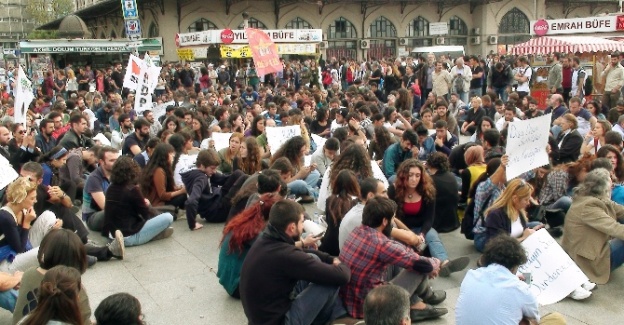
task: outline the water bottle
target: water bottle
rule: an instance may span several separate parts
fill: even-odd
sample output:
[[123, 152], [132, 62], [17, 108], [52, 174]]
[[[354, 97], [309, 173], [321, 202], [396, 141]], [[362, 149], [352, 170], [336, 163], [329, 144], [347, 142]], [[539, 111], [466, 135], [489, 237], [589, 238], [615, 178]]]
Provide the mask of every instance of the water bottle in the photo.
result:
[[318, 212], [314, 212], [314, 216], [312, 221], [317, 224], [319, 224], [319, 214]]

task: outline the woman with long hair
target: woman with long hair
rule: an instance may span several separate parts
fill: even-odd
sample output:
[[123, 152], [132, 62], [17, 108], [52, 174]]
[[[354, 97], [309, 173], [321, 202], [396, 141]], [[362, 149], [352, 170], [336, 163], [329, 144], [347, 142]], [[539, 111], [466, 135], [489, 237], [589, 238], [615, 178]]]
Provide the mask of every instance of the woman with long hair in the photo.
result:
[[218, 170], [225, 174], [230, 174], [233, 170], [233, 166], [232, 166], [234, 158], [238, 156], [239, 154], [241, 144], [244, 140], [243, 134], [239, 132], [235, 132], [230, 136], [229, 143], [229, 147], [219, 150], [218, 154], [221, 160], [221, 164], [218, 166]]
[[433, 182], [422, 164], [417, 159], [411, 158], [402, 162], [397, 171], [397, 176], [395, 181], [388, 189], [388, 197], [397, 203], [396, 218], [402, 222], [405, 226], [423, 238], [430, 251], [432, 257], [437, 258], [441, 264], [440, 276], [447, 276], [451, 273], [462, 270], [469, 264], [469, 257], [463, 257], [450, 261], [447, 252], [436, 230], [432, 227], [435, 215], [435, 210], [436, 190]]
[[408, 89], [400, 88], [398, 91], [398, 97], [395, 102], [395, 107], [398, 113], [406, 110], [410, 112], [413, 112], [412, 105], [412, 95], [411, 95], [409, 90]]
[[244, 134], [245, 137], [251, 136], [255, 138], [263, 134], [265, 129], [265, 118], [264, 116], [259, 114], [252, 119], [250, 128], [247, 129]]
[[268, 221], [270, 210], [274, 203], [282, 199], [280, 196], [273, 193], [268, 193], [262, 195], [258, 201], [237, 215], [228, 222], [223, 231], [223, 236], [221, 240], [217, 275], [220, 283], [226, 290], [231, 297], [240, 298], [238, 287], [240, 279], [240, 271], [245, 258], [254, 241], [258, 237], [265, 227]]
[[105, 205], [106, 205], [102, 235], [107, 238], [113, 235], [117, 236], [117, 231], [120, 231], [123, 238], [125, 247], [142, 245], [150, 241], [170, 237], [174, 231], [170, 226], [175, 218], [168, 212], [160, 214], [150, 207], [150, 202], [143, 196], [137, 183], [140, 173], [140, 167], [131, 157], [120, 157], [113, 166], [110, 178], [110, 184], [107, 191]]
[[199, 148], [203, 140], [210, 137], [208, 125], [206, 123], [204, 119], [199, 117], [195, 114], [193, 114], [191, 125], [192, 136], [193, 142], [193, 147]]
[[581, 154], [585, 154], [587, 153], [592, 154], [596, 154], [602, 146], [606, 145], [605, 134], [610, 131], [611, 131], [612, 127], [610, 123], [606, 120], [597, 120], [592, 131], [585, 136], [585, 140], [584, 144], [581, 148]]
[[304, 166], [304, 153], [307, 152], [306, 143], [302, 136], [295, 136], [285, 142], [281, 147], [271, 158], [271, 164], [281, 157], [285, 157], [289, 159], [293, 166], [293, 172], [294, 176], [287, 182], [290, 193], [300, 197], [302, 197], [302, 202], [310, 203], [314, 200], [313, 196], [316, 196], [316, 192], [315, 187], [317, 187], [320, 178], [320, 174], [313, 164], [310, 166]]
[[464, 154], [464, 157], [466, 164], [468, 167], [463, 170], [460, 175], [462, 180], [462, 185], [460, 201], [462, 203], [466, 203], [468, 198], [468, 194], [474, 185], [476, 181], [486, 170], [486, 166], [484, 156], [484, 150], [482, 146], [476, 145], [468, 148]]
[[235, 133], [239, 133], [243, 134], [245, 131], [245, 126], [242, 115], [238, 113], [235, 113], [231, 114], [228, 120], [231, 126], [231, 132]]
[[68, 150], [61, 146], [56, 146], [48, 152], [39, 158], [39, 162], [42, 166], [43, 170], [43, 180], [42, 184], [46, 186], [60, 186], [61, 184], [60, 173], [59, 169], [65, 165], [69, 152]]
[[318, 249], [333, 256], [338, 256], [340, 252], [338, 241], [340, 223], [347, 212], [357, 203], [357, 199], [354, 200], [353, 197], [357, 198], [360, 194], [360, 188], [357, 177], [353, 171], [346, 169], [340, 170], [331, 184], [332, 195], [327, 198], [326, 207], [326, 214], [327, 228], [326, 232], [321, 240], [321, 245]]
[[172, 164], [175, 156], [174, 148], [170, 144], [162, 143], [156, 146], [149, 161], [143, 171], [140, 183], [141, 190], [144, 196], [150, 201], [152, 206], [172, 205], [179, 209], [183, 209], [186, 198], [186, 189], [182, 186], [176, 186], [174, 181]]
[[82, 318], [79, 302], [79, 298], [81, 293], [81, 274], [76, 268], [60, 265], [54, 267], [47, 272], [43, 278], [39, 287], [39, 291], [37, 296], [38, 306], [18, 324], [22, 325], [64, 324], [79, 325], [86, 324]]
[[612, 168], [612, 177], [616, 185], [621, 185], [624, 181], [624, 164], [623, 157], [620, 151], [615, 147], [611, 145], [604, 145], [597, 151], [596, 156], [598, 158], [607, 158], [611, 162]]
[[262, 170], [261, 149], [255, 137], [248, 137], [240, 146], [239, 155], [234, 158], [233, 163], [233, 170], [240, 170], [247, 175], [251, 175]]
[[421, 111], [420, 116], [422, 123], [422, 125], [426, 127], [429, 130], [433, 130], [435, 129], [433, 121], [433, 114], [431, 109], [427, 108], [426, 108]]
[[450, 166], [448, 156], [441, 152], [436, 152], [429, 156], [426, 167], [431, 176], [436, 192], [435, 208], [436, 214], [433, 224], [433, 228], [442, 233], [450, 232], [456, 229], [460, 226], [457, 211], [457, 206], [459, 201], [458, 186], [455, 176], [450, 170]]
[[487, 129], [491, 129], [495, 128], [495, 124], [493, 120], [488, 116], [484, 116], [481, 120], [477, 125], [475, 132], [470, 138], [469, 141], [478, 144], [483, 144], [483, 134]]
[[73, 70], [68, 68], [67, 73], [67, 84], [66, 88], [68, 97], [75, 93], [77, 93], [78, 89], [78, 84], [76, 76]]
[[396, 141], [395, 139], [385, 127], [381, 126], [375, 126], [373, 136], [368, 147], [368, 153], [371, 159], [375, 160], [379, 164], [383, 159], [384, 154], [387, 148]]
[[180, 131], [181, 127], [177, 117], [175, 116], [169, 116], [164, 120], [162, 124], [163, 126], [163, 130], [169, 130], [174, 133], [176, 133]]
[[299, 125], [301, 130], [301, 136], [304, 140], [306, 145], [306, 150], [304, 154], [312, 153], [316, 150], [316, 146], [312, 140], [310, 133], [304, 119], [302, 112], [298, 109], [293, 109], [288, 112], [289, 118], [289, 125]]
[[591, 114], [592, 116], [596, 117], [597, 120], [606, 120], [605, 116], [601, 111], [601, 107], [599, 103], [597, 101], [593, 100], [594, 101], [589, 101], [586, 105], [587, 109]]
[[329, 121], [329, 110], [325, 108], [319, 108], [316, 112], [316, 118], [312, 122], [310, 126], [310, 130], [312, 134], [315, 134], [321, 137], [329, 137], [331, 129], [331, 124]]

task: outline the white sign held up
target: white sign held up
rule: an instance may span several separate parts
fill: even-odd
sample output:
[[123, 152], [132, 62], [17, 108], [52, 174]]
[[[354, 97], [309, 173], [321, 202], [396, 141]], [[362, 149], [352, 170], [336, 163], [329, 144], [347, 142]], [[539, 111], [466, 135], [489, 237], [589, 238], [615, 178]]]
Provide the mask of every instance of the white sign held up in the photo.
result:
[[183, 183], [181, 178], [181, 174], [195, 168], [195, 164], [197, 159], [197, 154], [190, 155], [182, 154], [179, 158], [178, 162], [175, 167], [174, 174], [174, 182], [176, 186], [180, 186], [184, 184]]
[[547, 305], [556, 303], [563, 299], [576, 289], [589, 280], [587, 277], [554, 239], [550, 235], [545, 229], [541, 229], [530, 236], [522, 242], [522, 246], [526, 249], [528, 261], [524, 265], [520, 266], [518, 271], [524, 273], [531, 273], [532, 279], [530, 289], [538, 301], [539, 305]]
[[6, 163], [0, 163], [0, 190], [5, 188], [6, 187], [12, 182], [19, 177], [19, 176], [12, 166], [8, 162]]
[[506, 175], [508, 181], [530, 170], [549, 164], [549, 157], [546, 149], [550, 130], [551, 114], [550, 114], [528, 120], [523, 120], [510, 123], [508, 127], [507, 145], [506, 150], [509, 160], [506, 170]]
[[267, 141], [269, 145], [271, 150], [271, 154], [275, 154], [285, 142], [293, 137], [301, 135], [301, 129], [299, 125], [294, 126], [276, 127], [266, 127], [266, 133]]
[[213, 132], [212, 135], [212, 140], [214, 140], [215, 150], [218, 151], [224, 148], [228, 148], [229, 146], [229, 140], [232, 135], [232, 133], [223, 133]]

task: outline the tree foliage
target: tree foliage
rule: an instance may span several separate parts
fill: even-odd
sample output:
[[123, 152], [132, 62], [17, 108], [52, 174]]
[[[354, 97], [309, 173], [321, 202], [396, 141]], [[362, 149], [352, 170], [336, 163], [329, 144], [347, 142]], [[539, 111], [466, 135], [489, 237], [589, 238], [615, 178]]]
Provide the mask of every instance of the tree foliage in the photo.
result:
[[57, 39], [58, 37], [58, 31], [56, 30], [33, 30], [28, 34], [27, 39], [31, 40], [40, 39]]
[[59, 18], [66, 16], [74, 11], [74, 4], [72, 0], [27, 0], [26, 10], [31, 17], [40, 25], [47, 23]]

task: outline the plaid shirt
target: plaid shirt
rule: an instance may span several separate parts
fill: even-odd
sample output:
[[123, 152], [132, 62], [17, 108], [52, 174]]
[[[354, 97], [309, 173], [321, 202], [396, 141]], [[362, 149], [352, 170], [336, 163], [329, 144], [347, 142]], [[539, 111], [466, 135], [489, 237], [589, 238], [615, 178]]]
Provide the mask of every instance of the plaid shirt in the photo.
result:
[[428, 258], [421, 257], [410, 248], [389, 238], [379, 231], [366, 225], [361, 225], [353, 230], [347, 239], [340, 254], [339, 259], [351, 269], [351, 278], [349, 283], [340, 289], [340, 295], [351, 317], [358, 318], [364, 318], [363, 306], [365, 298], [369, 291], [377, 286], [385, 283], [387, 266], [394, 265], [407, 269], [414, 270], [417, 262], [421, 262], [423, 274], [430, 272], [433, 268]]
[[551, 205], [560, 198], [566, 195], [569, 179], [569, 174], [562, 170], [552, 170], [547, 176], [545, 184], [540, 192], [539, 199], [539, 203], [543, 206]]

